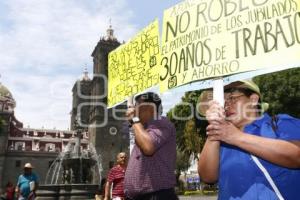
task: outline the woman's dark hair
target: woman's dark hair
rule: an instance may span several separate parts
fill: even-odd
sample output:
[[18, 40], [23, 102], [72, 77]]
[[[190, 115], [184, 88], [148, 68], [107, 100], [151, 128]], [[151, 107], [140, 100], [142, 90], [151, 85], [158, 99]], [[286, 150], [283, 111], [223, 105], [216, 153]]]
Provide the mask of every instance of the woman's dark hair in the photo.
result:
[[162, 113], [162, 109], [161, 100], [159, 96], [155, 93], [151, 92], [146, 92], [148, 93], [141, 94], [135, 97], [135, 101], [143, 100], [141, 101], [144, 102], [153, 103], [155, 104], [157, 113], [160, 114]]

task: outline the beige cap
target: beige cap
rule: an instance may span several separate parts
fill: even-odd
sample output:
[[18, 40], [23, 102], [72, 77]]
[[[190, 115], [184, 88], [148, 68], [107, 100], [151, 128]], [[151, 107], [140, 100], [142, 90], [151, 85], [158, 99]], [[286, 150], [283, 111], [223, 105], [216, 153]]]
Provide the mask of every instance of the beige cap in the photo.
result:
[[265, 102], [263, 102], [262, 96], [259, 88], [257, 84], [251, 79], [246, 79], [248, 80], [244, 80], [231, 83], [224, 87], [224, 89], [231, 88], [245, 88], [250, 90], [254, 92], [259, 95], [260, 99], [261, 107], [261, 113], [265, 112], [269, 108], [269, 104]]
[[[260, 90], [258, 86], [252, 79], [247, 79], [249, 80], [243, 80], [234, 82], [229, 84], [224, 87], [224, 89], [235, 88], [246, 88], [258, 94], [259, 96], [261, 101], [262, 101], [262, 96]], [[208, 102], [213, 99], [213, 93], [212, 89], [207, 90], [203, 91], [199, 97], [197, 104], [197, 110], [200, 115], [205, 116], [205, 113], [208, 108]], [[261, 106], [262, 113], [266, 111], [269, 107], [269, 104], [265, 102], [261, 102]]]
[[30, 169], [35, 168], [30, 164], [32, 163], [26, 163], [24, 166], [24, 168], [32, 168]]
[[251, 79], [246, 79], [248, 80], [243, 80], [234, 82], [229, 84], [224, 87], [224, 89], [233, 88], [245, 88], [250, 90], [258, 94], [261, 99], [261, 93], [259, 88], [257, 84]]

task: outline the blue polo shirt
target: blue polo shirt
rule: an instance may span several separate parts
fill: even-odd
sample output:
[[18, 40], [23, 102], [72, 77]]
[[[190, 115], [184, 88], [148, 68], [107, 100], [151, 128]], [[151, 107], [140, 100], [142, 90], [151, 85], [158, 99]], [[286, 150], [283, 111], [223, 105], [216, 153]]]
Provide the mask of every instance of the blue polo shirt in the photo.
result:
[[[219, 200], [236, 200], [240, 199], [245, 200], [277, 200], [278, 198], [264, 175], [252, 159], [250, 154], [234, 146], [222, 143], [220, 153], [219, 185]], [[265, 114], [260, 118], [244, 128], [244, 132], [254, 135], [270, 138], [286, 140], [300, 140], [300, 120], [287, 115], [277, 115], [277, 123], [278, 128], [274, 132], [272, 128], [272, 120], [270, 116]], [[267, 170], [277, 186], [283, 197], [287, 200], [292, 200], [299, 199], [300, 191], [300, 169], [292, 169], [284, 168], [261, 159], [259, 159], [262, 164]]]
[[36, 183], [38, 182], [38, 180], [37, 176], [33, 173], [30, 174], [32, 175], [27, 175], [23, 174], [19, 176], [17, 185], [20, 189], [20, 192], [22, 196], [23, 197], [27, 198], [29, 195], [31, 191], [30, 190], [30, 182], [33, 181]]

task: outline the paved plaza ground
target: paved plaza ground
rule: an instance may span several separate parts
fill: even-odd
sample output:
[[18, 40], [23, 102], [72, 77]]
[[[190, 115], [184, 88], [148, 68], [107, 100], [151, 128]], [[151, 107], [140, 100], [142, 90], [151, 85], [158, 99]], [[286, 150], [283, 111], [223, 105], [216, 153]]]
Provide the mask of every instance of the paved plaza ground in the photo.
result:
[[217, 196], [179, 196], [179, 199], [182, 200], [217, 200]]

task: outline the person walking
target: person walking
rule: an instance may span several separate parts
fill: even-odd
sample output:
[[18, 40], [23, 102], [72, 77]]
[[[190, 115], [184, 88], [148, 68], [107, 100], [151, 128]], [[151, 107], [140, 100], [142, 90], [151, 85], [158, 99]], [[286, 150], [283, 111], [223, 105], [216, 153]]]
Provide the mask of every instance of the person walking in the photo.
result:
[[38, 178], [36, 174], [32, 172], [33, 166], [30, 164], [32, 163], [26, 163], [24, 166], [24, 173], [19, 176], [16, 188], [16, 192], [18, 197], [18, 200], [34, 200], [36, 196], [36, 194], [35, 193], [38, 187]]
[[8, 181], [8, 183], [6, 185], [5, 192], [6, 196], [6, 200], [13, 200], [14, 198], [15, 188], [13, 184], [11, 183], [13, 182]]
[[117, 164], [110, 170], [108, 174], [106, 183], [105, 187], [105, 191], [104, 200], [110, 200], [110, 197], [112, 197], [112, 200], [123, 200], [125, 199], [124, 190], [124, 182], [125, 172], [127, 164], [127, 156], [125, 152], [120, 152], [117, 156]]

